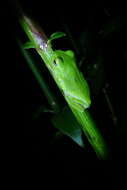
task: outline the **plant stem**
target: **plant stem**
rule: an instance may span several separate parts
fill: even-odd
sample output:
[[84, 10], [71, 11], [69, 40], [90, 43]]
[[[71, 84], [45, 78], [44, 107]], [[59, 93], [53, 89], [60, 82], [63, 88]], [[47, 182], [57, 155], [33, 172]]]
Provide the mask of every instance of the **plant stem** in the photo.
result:
[[17, 41], [21, 52], [26, 60], [26, 61], [28, 65], [32, 71], [34, 75], [40, 86], [40, 87], [44, 93], [45, 97], [47, 98], [48, 102], [51, 107], [52, 110], [56, 113], [60, 110], [59, 105], [55, 97], [45, 82], [43, 77], [42, 75], [36, 66], [36, 65], [29, 52], [23, 48], [23, 46], [22, 42], [18, 39]]
[[[89, 114], [87, 110], [86, 110], [82, 112], [73, 108], [72, 102], [70, 102], [64, 95], [64, 97], [75, 116], [81, 126], [81, 127], [97, 155], [100, 159], [107, 159], [108, 152], [103, 138], [100, 133]], [[55, 78], [55, 76], [52, 71], [56, 66], [53, 64], [52, 59], [53, 51], [46, 38], [44, 32], [39, 29], [41, 28], [36, 27], [35, 23], [33, 23], [31, 19], [30, 19], [25, 16], [22, 20], [21, 23], [21, 24], [23, 28], [30, 40], [34, 43], [35, 47], [35, 48], [43, 60], [45, 64], [49, 70], [58, 86], [60, 88], [58, 83], [57, 82], [57, 78]], [[40, 48], [41, 46], [41, 50]]]
[[70, 103], [68, 101], [69, 107], [70, 107], [72, 111], [79, 123], [87, 138], [89, 142], [93, 148], [97, 155], [99, 159], [107, 159], [108, 157], [108, 150], [104, 140], [100, 132], [96, 126], [96, 125], [89, 113], [88, 110], [84, 110], [84, 112], [80, 112], [72, 107]]

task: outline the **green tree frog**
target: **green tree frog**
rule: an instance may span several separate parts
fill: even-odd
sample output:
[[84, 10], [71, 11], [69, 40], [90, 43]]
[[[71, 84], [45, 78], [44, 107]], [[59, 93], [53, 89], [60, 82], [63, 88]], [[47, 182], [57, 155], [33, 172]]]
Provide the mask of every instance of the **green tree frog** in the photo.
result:
[[33, 44], [28, 43], [28, 48], [32, 47], [36, 48], [37, 52], [39, 53], [49, 70], [58, 86], [59, 87], [68, 103], [76, 109], [82, 112], [90, 106], [91, 102], [90, 97], [90, 93], [88, 85], [83, 75], [79, 70], [76, 64], [75, 56], [74, 55], [73, 51], [68, 50], [68, 51], [57, 50], [53, 50], [51, 46], [51, 41], [60, 37], [65, 36], [65, 34], [61, 32], [57, 32], [52, 34], [48, 40], [44, 33], [31, 19], [25, 16], [24, 17], [21, 22], [21, 23], [27, 34], [30, 40]]

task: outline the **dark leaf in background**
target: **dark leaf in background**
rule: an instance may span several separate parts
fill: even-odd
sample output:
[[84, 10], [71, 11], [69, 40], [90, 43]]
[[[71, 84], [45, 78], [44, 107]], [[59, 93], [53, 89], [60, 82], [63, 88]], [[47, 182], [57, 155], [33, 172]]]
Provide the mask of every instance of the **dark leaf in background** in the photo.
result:
[[58, 129], [64, 134], [68, 136], [72, 139], [79, 145], [82, 147], [84, 147], [84, 145], [82, 137], [82, 131], [78, 123], [70, 109], [67, 107], [65, 107], [62, 113], [58, 114], [52, 118], [52, 122], [54, 126]]

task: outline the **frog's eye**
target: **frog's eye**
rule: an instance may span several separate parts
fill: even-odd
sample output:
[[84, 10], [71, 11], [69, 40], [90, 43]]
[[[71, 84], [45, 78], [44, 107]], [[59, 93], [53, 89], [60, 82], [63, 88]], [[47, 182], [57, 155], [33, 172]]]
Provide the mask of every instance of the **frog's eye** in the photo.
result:
[[62, 57], [58, 57], [54, 60], [54, 64], [57, 65], [63, 63], [63, 61], [64, 61]]
[[62, 57], [57, 57], [59, 63], [60, 62], [61, 63], [62, 62], [63, 64], [64, 61]]
[[56, 67], [57, 65], [57, 61], [55, 60], [54, 59], [53, 63]]

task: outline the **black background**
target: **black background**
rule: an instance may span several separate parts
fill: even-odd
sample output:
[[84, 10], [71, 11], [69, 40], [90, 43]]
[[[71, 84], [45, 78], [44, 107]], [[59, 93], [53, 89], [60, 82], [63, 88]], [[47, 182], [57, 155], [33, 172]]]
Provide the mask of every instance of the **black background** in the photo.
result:
[[[15, 40], [17, 34], [23, 35], [20, 30], [16, 16], [16, 12], [9, 0], [3, 9], [2, 14], [2, 30], [6, 38], [4, 41], [4, 61], [6, 69], [6, 73], [9, 71], [7, 82], [7, 99], [11, 105], [6, 107], [9, 116], [6, 116], [6, 120], [10, 122], [12, 119], [12, 123], [6, 133], [9, 135], [9, 143], [7, 140], [7, 146], [9, 149], [7, 160], [12, 166], [11, 158], [16, 166], [17, 179], [23, 184], [26, 182], [28, 187], [34, 184], [36, 189], [40, 183], [42, 188], [45, 183], [47, 186], [51, 185], [61, 187], [67, 184], [74, 185], [78, 185], [83, 187], [90, 186], [103, 187], [109, 184], [113, 186], [119, 184], [120, 186], [124, 184], [126, 177], [124, 171], [126, 164], [126, 140], [127, 134], [126, 123], [126, 107], [127, 103], [126, 96], [126, 78], [127, 48], [126, 26], [103, 41], [103, 48], [105, 48], [105, 56], [107, 59], [105, 67], [108, 80], [110, 84], [110, 93], [119, 121], [119, 130], [112, 129], [112, 123], [108, 121], [106, 124], [104, 110], [102, 116], [102, 123], [104, 121], [107, 128], [106, 132], [109, 132], [107, 140], [111, 148], [112, 156], [110, 161], [98, 161], [93, 151], [89, 150], [84, 151], [69, 139], [65, 137], [53, 144], [49, 143], [55, 130], [50, 122], [47, 114], [42, 115], [38, 120], [34, 121], [30, 119], [33, 110], [35, 111], [37, 106], [45, 101], [42, 93], [35, 81], [31, 71], [27, 68], [21, 55]], [[80, 34], [87, 26], [94, 36], [96, 32], [100, 30], [102, 24], [106, 22], [109, 18], [105, 15], [104, 8], [108, 9], [112, 16], [126, 16], [126, 9], [117, 5], [111, 9], [111, 5], [103, 3], [104, 4], [89, 2], [89, 6], [84, 3], [86, 2], [74, 2], [70, 3], [61, 1], [57, 3], [53, 2], [35, 1], [21, 1], [22, 4], [27, 13], [31, 15], [39, 21], [48, 35], [63, 28], [61, 22], [67, 23], [73, 33], [74, 37]], [[101, 100], [97, 115], [99, 117], [102, 100]], [[18, 176], [21, 170], [21, 178]]]

